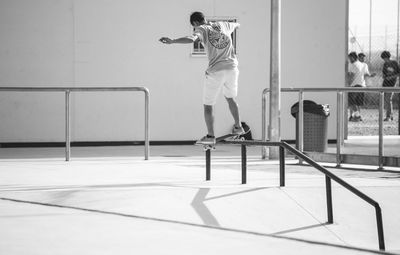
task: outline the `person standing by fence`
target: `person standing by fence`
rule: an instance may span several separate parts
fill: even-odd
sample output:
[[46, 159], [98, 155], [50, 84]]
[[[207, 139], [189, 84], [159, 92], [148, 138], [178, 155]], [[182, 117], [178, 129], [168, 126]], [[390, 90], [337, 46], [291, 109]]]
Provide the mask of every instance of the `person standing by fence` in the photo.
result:
[[[358, 62], [358, 57], [356, 52], [351, 52], [348, 56], [350, 63], [348, 67], [348, 71], [350, 87], [366, 87], [365, 75], [369, 74], [368, 67], [359, 61]], [[361, 114], [361, 107], [364, 103], [364, 92], [350, 92], [348, 95], [348, 99], [350, 112], [350, 116], [349, 121], [362, 121]]]
[[365, 59], [366, 55], [362, 52], [358, 54], [358, 59], [361, 63], [365, 65], [366, 72], [365, 77], [371, 77], [371, 78], [376, 76], [376, 73], [371, 73], [370, 74], [368, 65], [365, 61]]
[[[399, 76], [400, 72], [398, 63], [394, 60], [390, 59], [391, 55], [389, 51], [384, 51], [381, 53], [381, 57], [384, 61], [383, 67], [382, 70], [383, 78], [383, 82], [382, 86], [385, 87], [393, 87], [395, 86], [397, 81], [397, 77]], [[394, 92], [390, 92], [388, 93], [384, 93], [384, 107], [386, 111], [386, 116], [384, 120], [385, 121], [393, 120], [393, 108], [392, 101]]]

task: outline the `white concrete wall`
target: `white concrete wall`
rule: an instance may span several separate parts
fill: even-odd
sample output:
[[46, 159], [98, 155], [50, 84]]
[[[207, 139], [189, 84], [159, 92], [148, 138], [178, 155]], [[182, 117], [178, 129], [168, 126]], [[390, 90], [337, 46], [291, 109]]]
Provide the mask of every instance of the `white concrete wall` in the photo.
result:
[[[288, 1], [282, 0], [282, 87], [309, 87], [313, 88], [328, 87], [345, 87], [345, 64], [347, 60], [347, 55], [346, 48], [347, 42], [345, 37], [347, 32], [346, 22], [346, 16], [347, 0], [336, 1], [326, 0], [304, 0], [298, 1], [294, 0]], [[282, 138], [287, 139], [293, 139], [295, 136], [295, 120], [290, 114], [290, 109], [293, 104], [298, 101], [298, 93], [283, 93], [281, 110], [282, 114]], [[336, 111], [337, 104], [336, 93], [328, 93], [304, 93], [304, 99], [312, 100], [318, 103], [330, 105], [331, 115], [328, 120], [329, 127], [328, 134], [328, 139], [336, 139]]]
[[[190, 45], [164, 45], [158, 42], [160, 36], [178, 37], [192, 33], [188, 19], [191, 11], [200, 10], [211, 16], [235, 16], [242, 25], [238, 33], [238, 55], [240, 63], [240, 94], [238, 99], [243, 119], [253, 128], [253, 135], [258, 139], [261, 135], [261, 91], [269, 85], [269, 54], [270, 2], [262, 0], [241, 1], [237, 0], [170, 1], [152, 0], [143, 1], [119, 0], [35, 0], [1, 0], [0, 5], [0, 86], [147, 86], [151, 93], [151, 140], [194, 140], [205, 134], [201, 100], [203, 74], [207, 64], [207, 58], [190, 57]], [[345, 39], [344, 15], [345, 1], [313, 0], [284, 0], [282, 4], [282, 44], [282, 86], [344, 86]], [[103, 93], [86, 93], [72, 96], [72, 141], [108, 141], [143, 140], [143, 94]], [[22, 93], [0, 93], [0, 142], [43, 142], [64, 141], [64, 94]], [[217, 134], [228, 133], [233, 122], [222, 96], [217, 106]], [[287, 109], [292, 102], [282, 103], [283, 139], [293, 139], [294, 125]], [[329, 101], [333, 96], [325, 96]]]
[[[73, 84], [73, 74], [74, 70], [73, 55], [74, 47], [72, 26], [73, 20], [70, 1], [64, 1], [42, 0], [38, 1], [16, 0], [1, 0], [0, 5], [0, 86], [65, 86]], [[57, 140], [62, 142], [64, 131], [63, 126], [64, 118], [61, 114], [64, 108], [63, 103], [64, 95], [33, 93], [35, 94], [21, 93], [0, 93], [0, 142], [52, 141]]]

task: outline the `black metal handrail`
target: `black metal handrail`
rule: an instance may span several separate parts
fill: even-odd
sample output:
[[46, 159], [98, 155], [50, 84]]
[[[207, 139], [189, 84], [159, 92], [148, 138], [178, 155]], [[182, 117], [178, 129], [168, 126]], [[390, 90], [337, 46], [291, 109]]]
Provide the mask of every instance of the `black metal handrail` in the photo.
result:
[[[333, 223], [332, 203], [331, 186], [331, 179], [332, 179], [345, 188], [365, 201], [371, 205], [375, 208], [378, 234], [379, 248], [384, 251], [385, 249], [383, 226], [382, 214], [381, 209], [379, 203], [374, 200], [356, 188], [345, 181], [314, 161], [309, 157], [288, 144], [282, 141], [282, 146], [286, 149], [312, 166], [324, 174], [325, 174], [327, 194], [327, 201], [329, 209], [328, 210], [328, 223]], [[329, 222], [330, 217], [332, 222]]]
[[[371, 205], [375, 208], [377, 225], [379, 248], [381, 250], [385, 250], [384, 236], [382, 214], [379, 203], [374, 200], [364, 193], [342, 179], [331, 172], [326, 168], [319, 164], [303, 153], [285, 142], [275, 142], [251, 140], [252, 141], [224, 141], [219, 143], [226, 144], [241, 145], [242, 173], [242, 184], [246, 184], [247, 160], [247, 146], [260, 146], [279, 147], [280, 177], [280, 185], [281, 187], [285, 186], [285, 149], [301, 159], [308, 164], [321, 172], [325, 175], [327, 206], [328, 223], [333, 223], [332, 189], [331, 183], [331, 179], [335, 181], [342, 186], [351, 192]], [[210, 150], [206, 150], [206, 180], [211, 180], [211, 154]]]

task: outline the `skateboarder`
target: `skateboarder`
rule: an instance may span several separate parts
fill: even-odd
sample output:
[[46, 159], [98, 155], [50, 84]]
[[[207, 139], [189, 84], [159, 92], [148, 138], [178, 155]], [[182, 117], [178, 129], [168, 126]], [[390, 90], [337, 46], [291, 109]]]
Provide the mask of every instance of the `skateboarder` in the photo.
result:
[[206, 48], [209, 62], [205, 75], [203, 95], [204, 113], [208, 134], [196, 142], [200, 144], [209, 144], [214, 145], [216, 142], [214, 131], [214, 106], [221, 89], [228, 103], [230, 111], [235, 121], [233, 133], [239, 135], [245, 133], [240, 121], [239, 108], [236, 100], [238, 89], [238, 78], [239, 74], [238, 65], [238, 61], [235, 54], [231, 36], [235, 29], [239, 27], [239, 23], [229, 22], [219, 22], [211, 23], [207, 22], [203, 13], [199, 12], [193, 12], [190, 17], [190, 22], [194, 29], [194, 34], [176, 39], [171, 39], [167, 37], [161, 37], [160, 42], [167, 44], [191, 44], [198, 40], [202, 42]]

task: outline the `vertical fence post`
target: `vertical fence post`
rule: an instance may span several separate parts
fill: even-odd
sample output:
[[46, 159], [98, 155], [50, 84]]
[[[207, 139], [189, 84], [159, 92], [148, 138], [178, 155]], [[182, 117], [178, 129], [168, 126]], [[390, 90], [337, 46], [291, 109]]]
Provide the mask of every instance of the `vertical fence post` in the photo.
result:
[[343, 116], [343, 92], [338, 91], [337, 96], [337, 118], [336, 147], [336, 167], [340, 167], [341, 163], [341, 154], [342, 136]]
[[[266, 141], [266, 105], [266, 90], [264, 90], [262, 94], [262, 141]], [[266, 146], [263, 146], [261, 147], [262, 159], [266, 159], [267, 151], [265, 150], [267, 150]]]
[[70, 90], [66, 90], [65, 93], [65, 125], [66, 147], [65, 151], [66, 155], [65, 154], [66, 160], [66, 161], [70, 161], [70, 145], [71, 141], [70, 136]]
[[381, 91], [379, 95], [380, 95], [379, 100], [379, 153], [378, 164], [379, 164], [378, 168], [379, 170], [383, 170], [383, 125], [384, 99], [384, 92]]
[[280, 166], [280, 187], [284, 187], [285, 185], [285, 150], [283, 146], [279, 146], [279, 150]]
[[341, 100], [341, 110], [342, 108], [341, 117], [342, 122], [341, 131], [341, 145], [344, 146], [345, 134], [345, 128], [347, 131], [347, 111], [345, 105], [345, 95], [347, 95], [346, 93], [342, 91]]
[[143, 92], [145, 92], [145, 160], [148, 160], [149, 156], [149, 142], [149, 110], [149, 92], [147, 89]]
[[[298, 141], [299, 151], [303, 152], [304, 144], [304, 136], [303, 138], [304, 132], [304, 112], [303, 93], [304, 93], [303, 90], [300, 90], [299, 93], [299, 104], [298, 123]], [[299, 164], [302, 164], [303, 162], [303, 161], [300, 157], [299, 159]]]
[[246, 145], [241, 145], [241, 153], [242, 171], [242, 184], [246, 184], [247, 180], [247, 149]]
[[333, 223], [333, 214], [332, 197], [332, 191], [331, 182], [331, 178], [326, 175], [325, 174], [326, 187], [326, 191], [327, 205], [327, 209], [328, 223]]
[[209, 181], [211, 178], [211, 150], [209, 149], [205, 151], [206, 155], [206, 181]]

